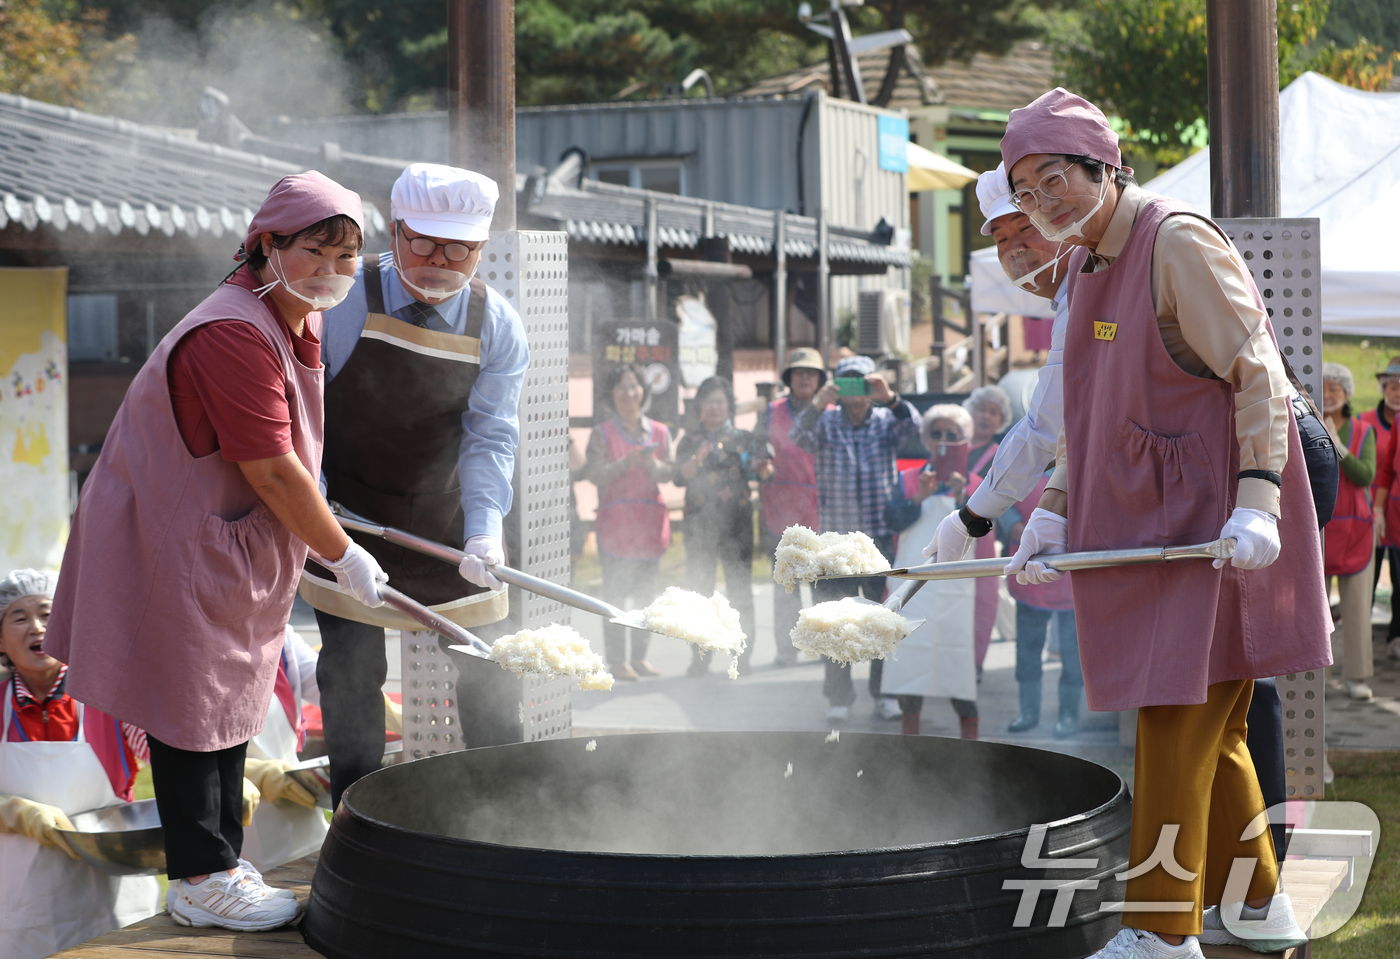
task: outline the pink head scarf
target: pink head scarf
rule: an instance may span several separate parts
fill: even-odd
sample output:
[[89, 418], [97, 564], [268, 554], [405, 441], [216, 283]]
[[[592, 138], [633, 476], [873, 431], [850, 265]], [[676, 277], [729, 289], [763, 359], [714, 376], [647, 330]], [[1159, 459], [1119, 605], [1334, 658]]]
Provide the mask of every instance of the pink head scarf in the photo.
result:
[[341, 214], [350, 217], [363, 232], [363, 208], [360, 196], [315, 170], [304, 173], [286, 176], [275, 184], [250, 223], [242, 249], [252, 250], [263, 232], [286, 236], [294, 234], [324, 219]]
[[1090, 102], [1059, 87], [1040, 96], [1027, 107], [1011, 111], [1005, 133], [1001, 141], [1001, 153], [1008, 175], [1020, 159], [1032, 154], [1059, 154], [1085, 156], [1099, 160], [1114, 168], [1122, 168], [1122, 161], [1117, 135], [1110, 127], [1104, 114]]

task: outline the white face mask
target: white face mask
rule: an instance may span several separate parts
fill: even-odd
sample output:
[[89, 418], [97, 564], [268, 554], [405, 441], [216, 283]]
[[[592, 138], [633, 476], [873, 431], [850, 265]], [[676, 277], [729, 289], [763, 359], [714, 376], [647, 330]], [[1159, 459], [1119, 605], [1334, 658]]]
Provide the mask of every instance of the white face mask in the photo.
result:
[[1030, 214], [1030, 220], [1047, 240], [1054, 242], [1062, 242], [1071, 238], [1083, 237], [1083, 228], [1101, 208], [1104, 204], [1112, 168], [1105, 166], [1096, 203], [1083, 217], [1069, 224], [1054, 234], [1050, 232], [1051, 226], [1045, 221], [1042, 209], [1037, 209], [1035, 213]]
[[[1041, 289], [1040, 282], [1035, 278], [1047, 269], [1054, 268], [1050, 280], [1052, 287], [1058, 286], [1058, 265], [1074, 251], [1063, 251], [1063, 242], [1057, 249], [1055, 257], [1040, 266], [1013, 279], [1012, 283], [1018, 288], [1031, 293], [1039, 293]], [[1022, 251], [1018, 251], [1009, 258], [1012, 269], [1024, 269], [1025, 265]]]
[[399, 239], [397, 232], [394, 239], [393, 253], [397, 275], [404, 286], [427, 302], [434, 304], [441, 303], [459, 294], [475, 274], [475, 266], [471, 274], [428, 266], [401, 268], [396, 246]]
[[325, 311], [339, 305], [348, 295], [354, 284], [354, 277], [337, 273], [313, 276], [288, 283], [280, 269], [280, 250], [274, 248], [274, 259], [269, 259], [268, 264], [277, 279], [253, 291], [261, 298], [280, 283], [287, 291], [310, 306], [314, 311]]

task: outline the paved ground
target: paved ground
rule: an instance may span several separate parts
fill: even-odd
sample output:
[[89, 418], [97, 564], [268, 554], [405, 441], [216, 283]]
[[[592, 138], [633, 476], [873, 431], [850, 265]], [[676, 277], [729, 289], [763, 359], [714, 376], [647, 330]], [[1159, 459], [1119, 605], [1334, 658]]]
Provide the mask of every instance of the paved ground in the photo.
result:
[[[647, 656], [663, 675], [630, 683], [620, 682], [609, 692], [573, 691], [573, 723], [576, 737], [642, 731], [727, 730], [827, 730], [826, 702], [821, 693], [823, 670], [818, 662], [782, 669], [773, 667], [776, 649], [772, 635], [772, 583], [755, 586], [759, 636], [753, 655], [754, 671], [731, 682], [718, 666], [702, 679], [684, 676], [690, 661], [689, 647], [677, 640], [653, 637]], [[1120, 744], [1119, 715], [1081, 712], [1081, 732], [1068, 740], [1056, 740], [1051, 733], [1057, 707], [1058, 661], [1046, 659], [1041, 726], [1021, 735], [1008, 734], [1006, 727], [1018, 712], [1018, 691], [1014, 677], [1015, 643], [993, 638], [978, 691], [981, 738], [1017, 743], [1069, 753], [1105, 764], [1131, 780], [1133, 749]], [[1376, 642], [1376, 674], [1371, 683], [1377, 698], [1365, 703], [1348, 700], [1340, 677], [1329, 678], [1325, 703], [1327, 744], [1339, 748], [1400, 749], [1400, 663], [1386, 656], [1383, 641]], [[878, 720], [866, 686], [869, 666], [856, 666], [853, 675], [859, 697], [843, 730], [899, 734], [901, 723]], [[945, 699], [928, 699], [922, 715], [922, 735], [958, 736], [958, 719]], [[397, 635], [391, 632], [385, 644], [390, 667], [386, 691], [399, 692], [400, 667]], [[299, 602], [292, 623], [312, 645], [320, 645], [312, 612]], [[573, 624], [600, 651], [602, 647], [601, 620], [578, 612]], [[1378, 607], [1374, 619], [1379, 625], [1388, 621], [1389, 610]]]

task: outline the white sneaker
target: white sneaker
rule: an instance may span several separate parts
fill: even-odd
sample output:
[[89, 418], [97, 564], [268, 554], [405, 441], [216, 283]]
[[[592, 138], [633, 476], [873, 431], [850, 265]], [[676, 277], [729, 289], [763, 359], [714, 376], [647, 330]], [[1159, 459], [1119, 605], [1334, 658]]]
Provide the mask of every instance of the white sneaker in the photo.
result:
[[876, 714], [878, 718], [887, 721], [891, 721], [901, 719], [903, 714], [895, 697], [882, 696], [878, 701], [876, 705]]
[[260, 872], [251, 862], [240, 858], [238, 862], [239, 870], [252, 881], [267, 893], [276, 897], [296, 900], [295, 893], [290, 890], [269, 886]]
[[1373, 699], [1373, 692], [1367, 683], [1357, 680], [1345, 680], [1345, 686], [1347, 694], [1352, 700], [1365, 701]]
[[827, 711], [826, 716], [827, 720], [833, 722], [846, 722], [849, 718], [849, 706], [841, 705], [831, 705]]
[[1124, 928], [1107, 945], [1086, 959], [1205, 959], [1195, 936], [1186, 936], [1182, 944], [1174, 946], [1167, 943], [1152, 932], [1131, 928]]
[[220, 871], [197, 885], [182, 879], [170, 885], [174, 892], [170, 913], [176, 923], [191, 927], [219, 927], [237, 931], [266, 931], [281, 927], [295, 921], [301, 913], [301, 905], [295, 900], [268, 894], [240, 870], [234, 876]]
[[1265, 918], [1244, 916], [1243, 903], [1233, 903], [1223, 907], [1224, 917], [1222, 922], [1222, 908], [1218, 906], [1207, 907], [1203, 915], [1203, 931], [1199, 940], [1208, 944], [1244, 946], [1256, 952], [1265, 953], [1277, 952], [1305, 944], [1308, 940], [1305, 933], [1298, 927], [1290, 897], [1280, 892], [1273, 897]]

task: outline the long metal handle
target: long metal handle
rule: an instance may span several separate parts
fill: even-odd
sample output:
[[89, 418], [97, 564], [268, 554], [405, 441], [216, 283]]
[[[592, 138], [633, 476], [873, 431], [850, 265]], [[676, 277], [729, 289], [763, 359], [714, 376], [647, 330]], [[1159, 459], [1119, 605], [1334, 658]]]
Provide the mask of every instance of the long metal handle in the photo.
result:
[[[1179, 560], [1228, 558], [1234, 553], [1235, 539], [1226, 538], [1210, 543], [1188, 546], [1141, 548], [1037, 555], [1034, 559], [1062, 571], [1164, 563]], [[1009, 557], [994, 558], [933, 564], [893, 569], [881, 573], [865, 574], [924, 581], [1001, 576], [1009, 562]]]
[[929, 580], [921, 579], [908, 579], [890, 594], [883, 603], [884, 607], [890, 611], [899, 613], [910, 598]]
[[[496, 565], [491, 568], [492, 573], [501, 581], [535, 593], [549, 599], [610, 619], [625, 615], [622, 610], [599, 599], [503, 565]], [[330, 508], [342, 527], [375, 536], [454, 565], [459, 565], [466, 554], [462, 551], [395, 528], [379, 525], [346, 509], [333, 501]]]
[[398, 610], [430, 630], [438, 633], [463, 647], [463, 651], [484, 659], [491, 659], [493, 649], [482, 640], [450, 620], [387, 584], [380, 584], [379, 591], [386, 605]]

